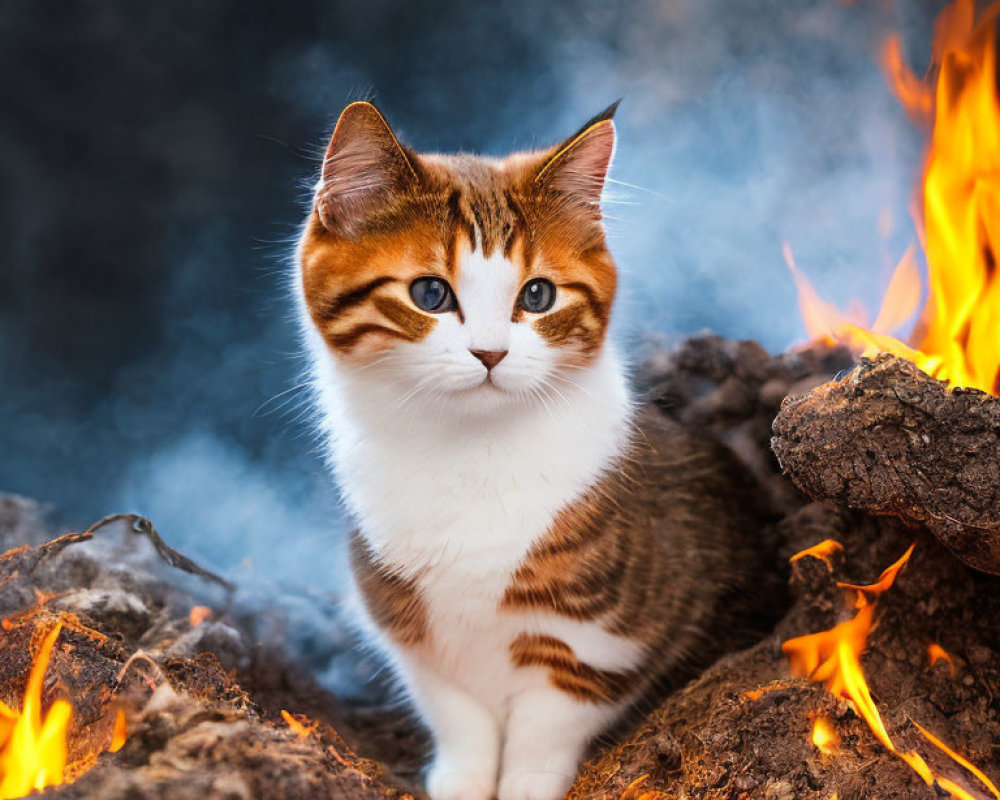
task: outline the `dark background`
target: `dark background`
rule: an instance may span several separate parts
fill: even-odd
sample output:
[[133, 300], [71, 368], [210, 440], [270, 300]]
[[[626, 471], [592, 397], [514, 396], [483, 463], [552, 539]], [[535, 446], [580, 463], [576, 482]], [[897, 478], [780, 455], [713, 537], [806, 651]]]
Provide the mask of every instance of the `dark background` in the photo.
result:
[[[613, 247], [625, 278], [616, 327], [623, 342], [649, 330], [675, 337], [705, 328], [782, 349], [802, 337], [792, 284], [780, 254], [786, 239], [822, 292], [843, 303], [856, 294], [873, 304], [912, 233], [906, 206], [919, 167], [921, 139], [888, 91], [873, 58], [887, 30], [901, 29], [918, 72], [926, 64], [929, 23], [942, 3], [817, 0], [682, 0], [654, 2], [377, 2], [3, 0], [0, 23], [0, 488], [51, 501], [64, 524], [78, 525], [115, 510], [136, 510], [154, 517], [167, 539], [204, 563], [238, 577], [256, 573], [279, 583], [335, 590], [341, 517], [304, 408], [296, 325], [288, 290], [291, 248], [326, 137], [341, 107], [354, 98], [375, 98], [404, 140], [416, 148], [498, 153], [557, 141], [620, 95], [619, 150], [607, 207]], [[894, 224], [888, 238], [878, 234], [878, 214]]]

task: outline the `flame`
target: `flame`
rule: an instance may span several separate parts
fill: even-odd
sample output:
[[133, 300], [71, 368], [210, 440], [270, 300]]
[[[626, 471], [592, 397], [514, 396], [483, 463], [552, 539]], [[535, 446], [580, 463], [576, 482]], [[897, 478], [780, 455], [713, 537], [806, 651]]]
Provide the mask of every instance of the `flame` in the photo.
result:
[[122, 709], [118, 709], [116, 713], [112, 734], [112, 738], [108, 750], [112, 753], [118, 752], [125, 743], [127, 736], [127, 729], [125, 713]]
[[942, 741], [936, 737], [920, 725], [914, 721], [915, 726], [927, 740], [972, 774], [985, 786], [986, 786], [996, 799], [1000, 800], [1000, 792], [997, 788], [980, 769], [963, 757], [951, 749]]
[[933, 642], [928, 648], [929, 668], [933, 668], [939, 660], [943, 660], [948, 664], [950, 672], [953, 678], [957, 673], [957, 669], [952, 656], [939, 645]]
[[827, 539], [792, 556], [789, 563], [793, 563], [806, 557], [812, 557], [822, 560], [826, 565], [828, 570], [832, 571], [833, 567], [831, 561], [831, 559], [834, 553], [843, 551], [843, 546], [835, 540], [831, 539]]
[[824, 717], [818, 717], [814, 723], [812, 734], [812, 742], [823, 754], [830, 755], [836, 752], [839, 747], [840, 743], [839, 735], [829, 720]]
[[1000, 239], [1000, 102], [997, 97], [995, 23], [1000, 14], [1000, 2], [994, 0], [977, 19], [974, 0], [954, 0], [937, 19], [932, 63], [937, 69], [932, 85], [918, 78], [904, 65], [899, 37], [888, 38], [881, 57], [892, 89], [912, 116], [932, 118], [931, 137], [925, 159], [919, 205], [923, 215], [917, 226], [927, 265], [928, 296], [908, 344], [893, 336], [915, 313], [922, 289], [913, 249], [907, 250], [890, 282], [879, 314], [870, 326], [857, 312], [845, 313], [822, 299], [795, 265], [789, 246], [784, 245], [785, 257], [797, 285], [802, 316], [810, 338], [841, 341], [864, 356], [886, 351], [910, 360], [930, 374], [955, 386], [970, 387], [1000, 395], [1000, 348], [996, 333], [1000, 328], [1000, 272], [995, 261]]
[[307, 724], [298, 719], [286, 710], [282, 710], [281, 715], [291, 731], [295, 733], [300, 739], [307, 739], [315, 732], [318, 726], [319, 722], [311, 722]]
[[[860, 660], [866, 648], [868, 637], [873, 629], [875, 604], [879, 595], [889, 590], [912, 554], [915, 545], [911, 545], [902, 557], [885, 570], [874, 584], [858, 585], [837, 582], [840, 588], [856, 593], [854, 606], [857, 610], [855, 616], [829, 630], [788, 640], [782, 646], [794, 675], [825, 684], [831, 693], [850, 702], [858, 714], [864, 719], [883, 746], [910, 766], [929, 785], [936, 785], [956, 800], [976, 800], [975, 796], [955, 782], [934, 772], [920, 754], [914, 751], [905, 752], [898, 750], [888, 733], [868, 688]], [[999, 800], [1000, 793], [983, 772], [914, 722], [925, 739], [978, 779]], [[811, 739], [823, 752], [827, 752], [817, 739], [820, 719], [816, 720]]]
[[906, 65], [902, 53], [902, 43], [898, 34], [892, 34], [885, 40], [880, 59], [894, 93], [908, 112], [918, 120], [929, 119], [933, 112], [934, 94], [930, 87], [912, 73]]
[[23, 797], [33, 791], [63, 784], [67, 756], [66, 737], [72, 715], [72, 706], [64, 699], [56, 699], [43, 719], [41, 711], [42, 686], [52, 649], [61, 629], [61, 624], [57, 624], [45, 637], [30, 672], [20, 713], [16, 712], [4, 705], [0, 712], [0, 800]]

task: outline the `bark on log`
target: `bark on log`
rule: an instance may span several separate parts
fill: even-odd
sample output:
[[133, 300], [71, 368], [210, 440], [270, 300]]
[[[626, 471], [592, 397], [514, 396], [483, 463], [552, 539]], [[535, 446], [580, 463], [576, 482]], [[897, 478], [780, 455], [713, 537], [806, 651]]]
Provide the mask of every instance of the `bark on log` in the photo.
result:
[[926, 526], [963, 561], [978, 569], [1000, 575], [1000, 399], [972, 389], [950, 389], [909, 362], [885, 354], [872, 361], [865, 360], [843, 378], [827, 383], [804, 395], [786, 400], [774, 422], [772, 446], [782, 467], [800, 489], [815, 499], [829, 499], [840, 505], [878, 515], [896, 515], [909, 522]]

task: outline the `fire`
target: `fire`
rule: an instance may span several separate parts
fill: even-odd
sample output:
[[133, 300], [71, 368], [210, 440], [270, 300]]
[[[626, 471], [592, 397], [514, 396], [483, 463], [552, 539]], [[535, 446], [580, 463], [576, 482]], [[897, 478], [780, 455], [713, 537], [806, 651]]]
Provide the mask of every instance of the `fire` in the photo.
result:
[[319, 723], [315, 722], [305, 723], [291, 714], [286, 710], [282, 710], [281, 715], [291, 731], [295, 733], [300, 739], [307, 739], [315, 733]]
[[843, 551], [843, 546], [835, 540], [831, 539], [827, 539], [792, 556], [789, 563], [793, 563], [808, 556], [822, 560], [826, 565], [828, 570], [832, 571], [833, 567], [831, 560], [834, 553]]
[[933, 642], [928, 648], [929, 668], [933, 668], [938, 661], [943, 660], [948, 664], [950, 672], [953, 678], [957, 673], [957, 669], [952, 656], [939, 645]]
[[812, 734], [812, 742], [823, 754], [830, 755], [836, 752], [840, 744], [839, 736], [830, 721], [824, 717], [818, 717], [814, 723]]
[[1000, 325], [1000, 275], [995, 256], [1000, 245], [1000, 101], [997, 96], [995, 25], [1000, 13], [1000, 3], [996, 0], [977, 18], [974, 0], [954, 0], [937, 20], [932, 64], [937, 70], [932, 85], [921, 81], [904, 64], [898, 37], [889, 37], [881, 56], [893, 90], [912, 116], [933, 119], [919, 199], [923, 229], [918, 231], [927, 264], [928, 297], [907, 344], [893, 336], [916, 312], [922, 287], [914, 253], [909, 249], [896, 269], [875, 322], [869, 326], [861, 313], [846, 314], [821, 299], [795, 264], [789, 247], [785, 245], [785, 258], [796, 280], [801, 311], [810, 338], [840, 340], [865, 356], [887, 351], [915, 362], [922, 370], [955, 386], [975, 388], [1000, 395], [1000, 347], [996, 338]]
[[[21, 798], [35, 791], [71, 782], [78, 774], [91, 766], [103, 748], [99, 746], [69, 765], [67, 740], [73, 717], [73, 707], [67, 699], [57, 697], [46, 714], [42, 715], [42, 694], [44, 679], [53, 648], [63, 627], [62, 622], [57, 622], [45, 636], [30, 670], [20, 711], [14, 711], [0, 700], [0, 800]], [[117, 752], [125, 743], [127, 736], [125, 712], [117, 709], [107, 745], [108, 752]]]
[[118, 709], [116, 713], [111, 740], [108, 750], [112, 753], [118, 752], [124, 745], [127, 738], [127, 730], [125, 713], [122, 709]]
[[[837, 582], [838, 587], [855, 594], [856, 615], [829, 630], [788, 640], [782, 646], [794, 675], [825, 684], [831, 693], [850, 702], [855, 710], [865, 721], [883, 746], [910, 766], [929, 785], [936, 785], [956, 800], [975, 800], [975, 796], [954, 781], [934, 772], [920, 754], [914, 751], [903, 752], [897, 749], [888, 732], [868, 688], [860, 658], [866, 649], [868, 638], [873, 629], [875, 605], [879, 596], [889, 590], [915, 549], [912, 544], [901, 558], [884, 571], [874, 584], [858, 585]], [[999, 800], [1000, 792], [984, 773], [923, 728], [914, 722], [915, 726], [927, 741], [972, 775]], [[818, 732], [821, 719], [817, 719], [812, 736], [812, 742], [826, 754], [824, 747], [828, 742], [823, 731]]]
[[57, 624], [46, 636], [30, 672], [20, 713], [0, 703], [0, 800], [23, 797], [33, 791], [63, 784], [67, 754], [66, 737], [72, 717], [72, 706], [64, 699], [55, 700], [44, 718], [41, 712], [42, 685], [52, 649], [61, 629], [61, 624]]

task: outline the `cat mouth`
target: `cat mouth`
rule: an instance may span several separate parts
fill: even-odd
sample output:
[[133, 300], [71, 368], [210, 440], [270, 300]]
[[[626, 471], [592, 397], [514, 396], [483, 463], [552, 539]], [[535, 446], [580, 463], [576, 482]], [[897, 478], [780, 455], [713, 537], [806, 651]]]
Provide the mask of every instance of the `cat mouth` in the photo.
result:
[[481, 381], [459, 392], [463, 394], [492, 393], [506, 394], [506, 390], [495, 382], [491, 375], [487, 374]]

